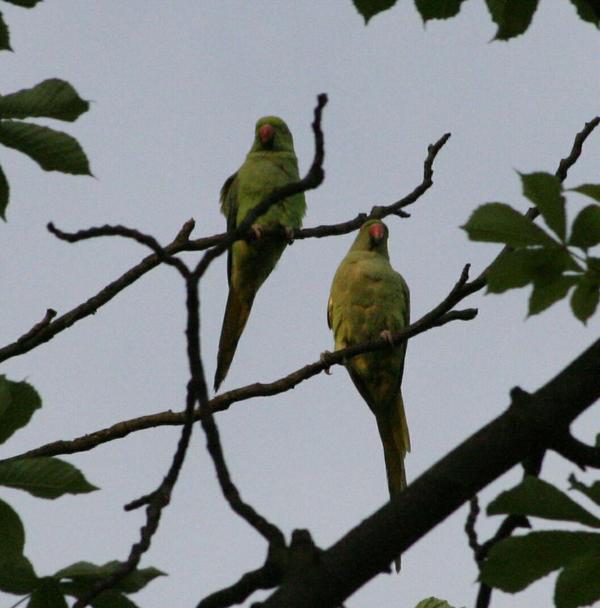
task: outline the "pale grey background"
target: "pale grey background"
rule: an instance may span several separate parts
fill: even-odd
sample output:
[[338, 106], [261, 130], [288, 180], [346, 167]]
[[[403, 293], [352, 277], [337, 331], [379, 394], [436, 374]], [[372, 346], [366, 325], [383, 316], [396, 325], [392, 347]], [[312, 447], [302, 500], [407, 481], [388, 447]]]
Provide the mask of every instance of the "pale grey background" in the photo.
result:
[[[1, 148], [0, 159], [13, 187], [7, 225], [0, 226], [3, 248], [0, 344], [9, 343], [39, 320], [48, 306], [66, 313], [146, 255], [140, 246], [115, 238], [68, 246], [46, 233], [47, 220], [71, 230], [106, 223], [121, 223], [147, 231], [167, 243], [189, 216], [196, 219], [195, 237], [222, 231], [225, 223], [217, 208], [218, 191], [224, 179], [240, 165], [251, 143], [254, 121], [263, 114], [281, 114], [293, 130], [302, 172], [308, 168], [314, 150], [310, 123], [316, 94], [325, 90], [326, 182], [309, 196], [305, 226], [346, 220], [376, 204], [389, 204], [419, 184], [427, 145], [449, 130], [454, 135], [436, 160], [435, 186], [411, 209], [412, 219], [389, 218], [392, 262], [410, 284], [414, 319], [443, 299], [466, 261], [478, 272], [494, 256], [497, 246], [470, 243], [459, 227], [479, 203], [501, 199], [525, 210], [516, 171], [554, 170], [585, 122], [600, 112], [599, 32], [577, 18], [569, 1], [543, 1], [527, 34], [509, 43], [488, 43], [495, 31], [482, 2], [466, 2], [458, 19], [423, 25], [411, 2], [405, 1], [365, 26], [349, 0], [322, 2], [239, 1], [179, 2], [105, 1], [44, 2], [31, 11], [5, 6], [16, 54], [2, 53], [2, 92], [12, 92], [53, 76], [70, 80], [84, 98], [94, 100], [91, 111], [65, 130], [75, 135], [89, 154], [96, 179], [42, 173], [26, 157]], [[387, 500], [383, 461], [374, 421], [343, 370], [337, 367], [331, 377], [321, 375], [282, 397], [244, 402], [217, 416], [231, 472], [244, 497], [286, 531], [307, 526], [324, 548]], [[5, 456], [60, 438], [72, 438], [124, 419], [182, 406], [186, 380], [183, 286], [174, 271], [160, 267], [90, 317], [29, 354], [8, 361], [1, 370], [13, 379], [27, 378], [41, 393], [45, 405], [30, 425], [1, 448]], [[501, 297], [476, 295], [464, 304], [481, 308], [476, 321], [439, 328], [410, 342], [403, 386], [413, 444], [406, 466], [411, 480], [506, 406], [512, 385], [535, 390], [595, 339], [600, 325], [597, 318], [583, 328], [562, 302], [540, 317], [525, 321], [527, 292], [521, 290]], [[20, 512], [28, 531], [26, 550], [41, 575], [82, 559], [98, 562], [124, 558], [138, 535], [142, 513], [124, 514], [121, 505], [155, 487], [169, 464], [180, 429], [162, 428], [137, 434], [70, 459], [103, 491], [49, 502], [4, 489], [1, 495]], [[143, 607], [188, 606], [263, 562], [266, 544], [229, 510], [220, 493], [198, 428], [179, 483], [143, 566], [154, 565], [169, 573], [132, 598]], [[314, 359], [332, 344], [324, 315], [331, 278], [354, 236], [304, 241], [291, 246], [258, 297], [224, 390], [257, 380], [270, 381]], [[380, 576], [347, 601], [348, 608], [412, 606], [431, 594], [463, 607], [474, 603], [476, 571], [463, 531], [465, 507], [420, 542], [404, 558], [401, 576]], [[202, 286], [203, 353], [211, 380], [226, 291], [225, 257], [212, 266]], [[567, 184], [599, 180], [600, 132], [590, 139]], [[517, 597], [495, 594], [496, 607], [549, 605], [552, 576]], [[543, 474], [563, 487], [573, 466], [550, 455]], [[588, 441], [600, 430], [597, 409], [588, 411], [575, 428]], [[483, 504], [518, 478], [516, 469], [483, 494]], [[568, 204], [571, 219], [584, 200], [573, 195]], [[10, 606], [17, 598], [4, 595], [0, 606]], [[479, 528], [495, 530], [497, 518]]]

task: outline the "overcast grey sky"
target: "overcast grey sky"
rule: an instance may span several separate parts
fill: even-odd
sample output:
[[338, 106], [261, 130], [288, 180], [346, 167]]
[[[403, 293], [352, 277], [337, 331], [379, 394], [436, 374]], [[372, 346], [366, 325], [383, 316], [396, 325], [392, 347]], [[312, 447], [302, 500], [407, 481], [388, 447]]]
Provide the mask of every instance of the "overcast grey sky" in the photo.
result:
[[[93, 106], [78, 122], [65, 128], [83, 144], [97, 179], [43, 173], [27, 158], [2, 148], [0, 158], [12, 188], [7, 224], [0, 226], [3, 245], [0, 345], [11, 342], [53, 307], [62, 314], [88, 298], [147, 254], [140, 246], [113, 238], [68, 246], [46, 233], [47, 220], [68, 231], [106, 223], [124, 223], [169, 242], [187, 218], [196, 218], [195, 237], [225, 230], [218, 206], [218, 191], [225, 178], [238, 168], [251, 144], [255, 119], [264, 114], [282, 115], [294, 134], [301, 172], [308, 168], [314, 148], [310, 123], [317, 93], [327, 92], [331, 100], [325, 111], [326, 179], [322, 187], [308, 194], [305, 227], [346, 220], [376, 204], [390, 204], [420, 183], [427, 146], [449, 130], [453, 136], [435, 161], [435, 186], [411, 209], [411, 219], [389, 218], [391, 262], [410, 285], [414, 320], [438, 303], [453, 285], [466, 261], [479, 273], [499, 248], [470, 242], [458, 227], [481, 202], [505, 201], [525, 210], [517, 171], [554, 170], [584, 123], [600, 112], [600, 33], [578, 19], [569, 1], [543, 1], [527, 34], [508, 43], [489, 43], [495, 31], [482, 2], [465, 3], [458, 19], [423, 25], [411, 2], [405, 1], [365, 25], [350, 1], [105, 1], [44, 2], [31, 11], [5, 6], [15, 54], [1, 54], [3, 94], [55, 76], [70, 81]], [[309, 528], [319, 546], [327, 547], [387, 500], [384, 464], [374, 419], [341, 367], [319, 376], [283, 396], [242, 402], [217, 417], [231, 474], [246, 499], [283, 529]], [[167, 409], [182, 410], [187, 376], [184, 337], [184, 289], [173, 270], [159, 267], [90, 317], [27, 355], [9, 360], [1, 370], [12, 379], [28, 378], [45, 402], [28, 427], [2, 446], [3, 457], [59, 438], [70, 439], [122, 420]], [[600, 325], [597, 317], [584, 328], [562, 302], [537, 318], [526, 320], [527, 290], [499, 296], [474, 295], [464, 304], [481, 310], [477, 320], [438, 328], [409, 342], [403, 388], [413, 448], [406, 462], [409, 482], [503, 409], [514, 384], [534, 391], [595, 339]], [[142, 512], [124, 513], [121, 505], [155, 488], [170, 462], [180, 430], [160, 427], [70, 458], [101, 491], [47, 502], [4, 488], [1, 496], [20, 512], [27, 530], [26, 552], [41, 575], [82, 559], [98, 563], [125, 558], [142, 522]], [[265, 543], [229, 510], [220, 492], [198, 427], [183, 472], [143, 566], [153, 565], [169, 573], [132, 598], [142, 607], [189, 606], [263, 562]], [[223, 389], [276, 378], [314, 359], [333, 344], [324, 315], [331, 280], [354, 235], [303, 241], [291, 246], [260, 292]], [[348, 608], [412, 606], [432, 594], [458, 606], [473, 605], [477, 575], [463, 530], [465, 507], [409, 550], [399, 576], [380, 576], [347, 601]], [[211, 379], [227, 289], [224, 257], [212, 266], [202, 286], [202, 349]], [[592, 135], [566, 184], [599, 181], [600, 132]], [[550, 605], [553, 576], [517, 597], [496, 593], [494, 607]], [[563, 488], [573, 467], [551, 454], [543, 475]], [[574, 429], [588, 441], [599, 431], [597, 406], [580, 419]], [[482, 494], [483, 504], [520, 477], [516, 469]], [[571, 219], [584, 201], [572, 195], [568, 211]], [[479, 525], [483, 534], [496, 530], [497, 517]], [[10, 606], [15, 598], [0, 594], [0, 606]]]

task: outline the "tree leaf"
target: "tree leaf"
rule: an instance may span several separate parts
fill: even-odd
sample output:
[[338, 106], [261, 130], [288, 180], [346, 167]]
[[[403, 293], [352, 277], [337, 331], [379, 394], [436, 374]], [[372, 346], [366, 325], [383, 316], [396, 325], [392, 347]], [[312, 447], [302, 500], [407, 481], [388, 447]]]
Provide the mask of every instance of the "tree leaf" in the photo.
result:
[[366, 25], [372, 17], [379, 13], [391, 8], [396, 4], [396, 0], [353, 0], [354, 5], [357, 10], [363, 17]]
[[32, 595], [27, 606], [29, 608], [68, 608], [68, 605], [60, 588], [57, 580], [51, 577], [44, 577], [39, 579], [39, 583]]
[[134, 602], [121, 592], [112, 589], [104, 592], [91, 601], [91, 605], [95, 608], [137, 608], [137, 606]]
[[9, 200], [9, 196], [10, 190], [8, 181], [0, 165], [0, 218], [6, 221], [6, 210]]
[[421, 600], [414, 608], [453, 608], [447, 601], [438, 599], [439, 598], [432, 597]]
[[22, 555], [4, 561], [4, 556], [0, 557], [0, 590], [9, 593], [20, 595], [27, 594], [34, 590], [37, 585], [38, 579], [31, 564], [27, 558]]
[[522, 287], [537, 280], [542, 282], [554, 280], [560, 277], [565, 270], [577, 271], [581, 269], [568, 252], [563, 247], [554, 247], [550, 248], [522, 249], [505, 251], [493, 262], [486, 272], [487, 286], [487, 292], [494, 293], [502, 293], [509, 289]]
[[585, 21], [592, 23], [598, 27], [600, 27], [600, 6], [596, 2], [596, 0], [570, 0], [575, 7], [580, 18]]
[[570, 191], [574, 191], [594, 199], [598, 202], [600, 202], [600, 184], [588, 184], [583, 184], [575, 188], [571, 188]]
[[541, 228], [535, 224], [531, 220], [508, 205], [503, 203], [487, 203], [479, 207], [474, 211], [466, 224], [462, 228], [466, 230], [470, 239], [476, 241], [504, 243], [516, 248], [534, 245], [540, 245], [552, 247], [556, 246], [557, 242]]
[[584, 532], [573, 532], [558, 530], [532, 532], [523, 536], [514, 536], [503, 540], [492, 547], [487, 558], [482, 567], [480, 579], [488, 585], [512, 593], [522, 590], [535, 581], [587, 554], [600, 551], [600, 534]]
[[45, 127], [29, 123], [11, 120], [1, 120], [0, 125], [0, 143], [24, 153], [34, 160], [46, 171], [59, 171], [71, 174], [84, 174], [91, 175], [88, 160], [83, 150], [77, 141], [68, 134]]
[[583, 277], [579, 282], [571, 297], [571, 307], [576, 318], [586, 324], [587, 320], [593, 315], [597, 307], [600, 295], [600, 286], [596, 283], [590, 281]]
[[15, 432], [19, 429], [28, 424], [34, 412], [42, 406], [41, 398], [37, 392], [31, 385], [26, 382], [16, 382], [8, 380], [5, 376], [0, 375], [0, 444], [4, 442]]
[[0, 562], [4, 560], [16, 559], [23, 554], [25, 539], [25, 533], [23, 525], [17, 513], [5, 502], [0, 499]]
[[510, 514], [539, 517], [554, 520], [576, 522], [593, 527], [600, 528], [600, 520], [590, 513], [567, 495], [554, 486], [534, 476], [526, 476], [524, 480], [517, 486], [502, 493], [491, 502], [487, 509], [487, 515]]
[[[72, 580], [79, 585], [85, 585], [93, 582], [99, 579], [107, 577], [113, 574], [116, 569], [121, 566], [122, 562], [114, 560], [99, 566], [90, 562], [80, 561], [57, 572], [54, 576], [59, 579], [67, 578]], [[143, 588], [154, 579], [159, 576], [165, 576], [165, 573], [153, 567], [141, 569], [136, 569], [120, 581], [114, 588], [126, 593], [135, 593]]]
[[5, 1], [18, 6], [26, 8], [32, 8], [37, 4], [43, 0], [5, 0]]
[[573, 222], [569, 244], [580, 248], [586, 250], [590, 247], [600, 243], [600, 206], [596, 205], [590, 205], [582, 209]]
[[0, 50], [7, 50], [12, 51], [10, 44], [9, 28], [4, 20], [1, 11], [0, 13]]
[[86, 493], [99, 489], [89, 483], [78, 469], [71, 464], [56, 458], [46, 457], [38, 458], [24, 458], [0, 462], [0, 484], [17, 489], [26, 491], [33, 495], [41, 498], [54, 499], [67, 493], [72, 494]]
[[571, 489], [574, 489], [580, 492], [593, 501], [600, 506], [600, 481], [596, 481], [590, 486], [588, 486], [576, 478], [572, 473], [569, 477], [569, 481], [571, 485]]
[[600, 598], [600, 551], [577, 559], [566, 566], [557, 578], [555, 590], [555, 607], [560, 608], [576, 608], [593, 604]]
[[570, 289], [579, 282], [579, 277], [572, 275], [563, 275], [551, 280], [539, 281], [535, 281], [534, 286], [529, 301], [528, 317], [540, 313], [559, 301], [566, 297]]
[[29, 89], [24, 89], [8, 95], [0, 95], [0, 117], [8, 118], [47, 117], [70, 122], [74, 121], [83, 113], [89, 109], [89, 103], [79, 97], [72, 85], [65, 81], [58, 79], [48, 79]]
[[415, 0], [416, 7], [420, 14], [424, 22], [433, 19], [445, 19], [453, 17], [459, 13], [461, 5], [464, 0]]
[[561, 193], [562, 187], [560, 180], [555, 176], [547, 173], [539, 172], [527, 174], [519, 174], [521, 178], [523, 190], [523, 194], [536, 206], [549, 228], [564, 242], [566, 237], [566, 223], [565, 200]]
[[519, 35], [525, 32], [529, 26], [537, 7], [538, 0], [485, 0], [491, 16], [498, 27], [494, 40], [506, 40]]

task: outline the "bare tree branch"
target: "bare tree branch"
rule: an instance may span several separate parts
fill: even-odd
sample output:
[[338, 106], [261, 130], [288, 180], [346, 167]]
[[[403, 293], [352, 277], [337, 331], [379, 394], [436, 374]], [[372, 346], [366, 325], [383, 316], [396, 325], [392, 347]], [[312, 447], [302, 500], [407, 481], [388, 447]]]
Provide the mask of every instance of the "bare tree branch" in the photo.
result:
[[[93, 314], [122, 291], [161, 263], [160, 257], [154, 254], [147, 257], [86, 301], [54, 320], [33, 336], [16, 341], [0, 348], [0, 362], [25, 353], [48, 341], [75, 323]], [[435, 143], [429, 146], [424, 168], [424, 179], [410, 194], [390, 205], [383, 207], [373, 207], [370, 214], [360, 214], [354, 219], [334, 225], [326, 225], [302, 229], [294, 233], [294, 240], [346, 234], [359, 228], [368, 217], [384, 217], [391, 214], [397, 214], [403, 208], [415, 202], [432, 184], [433, 162], [437, 154], [450, 135], [446, 134]], [[182, 251], [199, 251], [220, 246], [225, 248], [232, 238], [228, 232], [192, 240], [188, 240], [194, 225], [193, 220], [188, 220], [174, 240], [163, 248], [166, 254], [171, 256]], [[282, 232], [276, 229], [264, 231], [264, 236], [284, 236]], [[245, 234], [236, 238], [254, 239], [251, 230], [246, 230]], [[319, 171], [315, 170], [310, 181], [319, 176]], [[283, 196], [290, 195], [284, 190]], [[281, 189], [276, 195], [281, 197]], [[317, 153], [313, 165], [318, 159]], [[210, 259], [204, 263], [209, 264]], [[378, 215], [372, 215], [375, 211]]]
[[57, 312], [49, 307], [46, 312], [45, 316], [41, 321], [37, 323], [29, 330], [19, 338], [18, 337], [17, 342], [21, 342], [26, 341], [32, 338], [36, 335], [50, 323], [52, 319], [56, 316]]
[[398, 496], [363, 521], [327, 550], [323, 551], [316, 563], [293, 576], [286, 577], [279, 589], [260, 605], [266, 608], [305, 608], [334, 608], [376, 575], [387, 570], [390, 563], [484, 487], [514, 466], [530, 457], [539, 458], [540, 451], [550, 447], [554, 436], [565, 429], [600, 397], [600, 338], [556, 376], [522, 403], [513, 403], [505, 412], [482, 428], [439, 461], [410, 485]]
[[[304, 381], [336, 365], [343, 365], [346, 358], [362, 353], [390, 348], [390, 343], [382, 338], [375, 341], [354, 345], [348, 348], [322, 354], [318, 360], [302, 367], [271, 383], [254, 383], [222, 393], [207, 402], [211, 412], [225, 411], [234, 403], [257, 397], [273, 396], [289, 390]], [[106, 442], [125, 437], [133, 432], [166, 425], [182, 425], [185, 417], [182, 412], [165, 411], [120, 422], [108, 427], [68, 441], [62, 440], [47, 444], [10, 458], [53, 456], [87, 451]], [[396, 344], [422, 333], [434, 327], [440, 327], [452, 321], [473, 319], [477, 313], [477, 309], [451, 310], [459, 301], [458, 295], [468, 278], [468, 264], [463, 270], [459, 279], [445, 299], [418, 320], [392, 336], [392, 340]], [[196, 410], [194, 416], [196, 420], [201, 418], [200, 410]]]

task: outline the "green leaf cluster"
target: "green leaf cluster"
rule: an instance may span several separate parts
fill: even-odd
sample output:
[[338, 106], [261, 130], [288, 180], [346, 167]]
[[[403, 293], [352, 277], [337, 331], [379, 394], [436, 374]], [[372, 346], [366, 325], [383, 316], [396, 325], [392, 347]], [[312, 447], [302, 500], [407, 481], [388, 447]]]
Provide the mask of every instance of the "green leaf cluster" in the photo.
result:
[[439, 599], [434, 597], [430, 597], [420, 601], [414, 608], [453, 608], [447, 601]]
[[[121, 564], [115, 561], [99, 566], [86, 562], [79, 562], [60, 570], [51, 576], [37, 576], [33, 566], [24, 553], [25, 541], [25, 529], [17, 512], [6, 502], [0, 499], [0, 591], [17, 595], [27, 595], [29, 608], [67, 608], [66, 596], [85, 597], [97, 581], [112, 574]], [[85, 479], [84, 475], [74, 466], [57, 458], [46, 457], [0, 460], [0, 485], [25, 491], [39, 498], [54, 499], [67, 494], [87, 493], [98, 489]], [[42, 406], [41, 398], [35, 389], [26, 382], [14, 382], [0, 374], [0, 444], [4, 443], [17, 431], [28, 424], [35, 411]], [[155, 578], [164, 574], [152, 567], [136, 570], [122, 580], [115, 588], [101, 594], [90, 604], [97, 608], [130, 608], [136, 606], [127, 596], [138, 591]]]
[[[40, 165], [45, 170], [80, 175], [91, 175], [88, 159], [77, 140], [66, 133], [25, 121], [21, 119], [42, 117], [72, 122], [89, 109], [89, 103], [81, 98], [69, 83], [59, 79], [48, 79], [29, 89], [24, 89], [11, 94], [0, 95], [0, 143], [25, 154]], [[0, 165], [0, 217], [5, 220], [5, 213], [9, 200], [9, 183], [3, 170]], [[2, 30], [2, 22], [0, 17], [0, 39]]]
[[[508, 40], [524, 33], [530, 25], [540, 0], [486, 0], [486, 4], [491, 17], [497, 27], [497, 31], [494, 37], [495, 40]], [[424, 22], [434, 19], [446, 19], [454, 17], [459, 13], [463, 0], [415, 0], [416, 7]], [[353, 0], [355, 6], [367, 24], [371, 18], [379, 13], [392, 7], [396, 4], [396, 0]], [[600, 7], [596, 0], [571, 0], [577, 14], [581, 19], [600, 28]]]
[[532, 285], [528, 314], [533, 315], [543, 311], [572, 292], [570, 302], [574, 315], [584, 323], [593, 315], [597, 307], [600, 294], [600, 258], [590, 255], [589, 250], [600, 242], [600, 184], [584, 184], [571, 190], [592, 199], [593, 203], [583, 208], [577, 215], [568, 232], [565, 196], [565, 191], [558, 177], [547, 173], [538, 172], [529, 174], [520, 174], [524, 196], [531, 201], [543, 219], [548, 231], [535, 223], [529, 218], [505, 203], [494, 202], [485, 204], [476, 209], [463, 227], [471, 240], [501, 243], [511, 248], [502, 252], [486, 272], [488, 293], [502, 293], [510, 289]]
[[[4, 21], [2, 13], [0, 11], [0, 50], [12, 50], [10, 43], [9, 29], [5, 21]], [[25, 8], [32, 8], [42, 0], [4, 0], [5, 2]]]
[[[557, 608], [574, 608], [590, 605], [600, 599], [600, 532], [553, 530], [531, 532], [525, 535], [507, 538], [493, 546], [481, 570], [481, 580], [488, 585], [512, 593], [520, 591], [539, 579], [555, 571], [559, 571], [555, 587], [554, 601]], [[487, 508], [488, 515], [513, 514], [565, 522], [574, 522], [596, 529], [600, 529], [600, 519], [557, 488], [535, 477], [528, 476], [517, 486], [499, 495]], [[600, 506], [600, 481], [588, 486], [570, 476], [571, 488], [580, 492]]]

